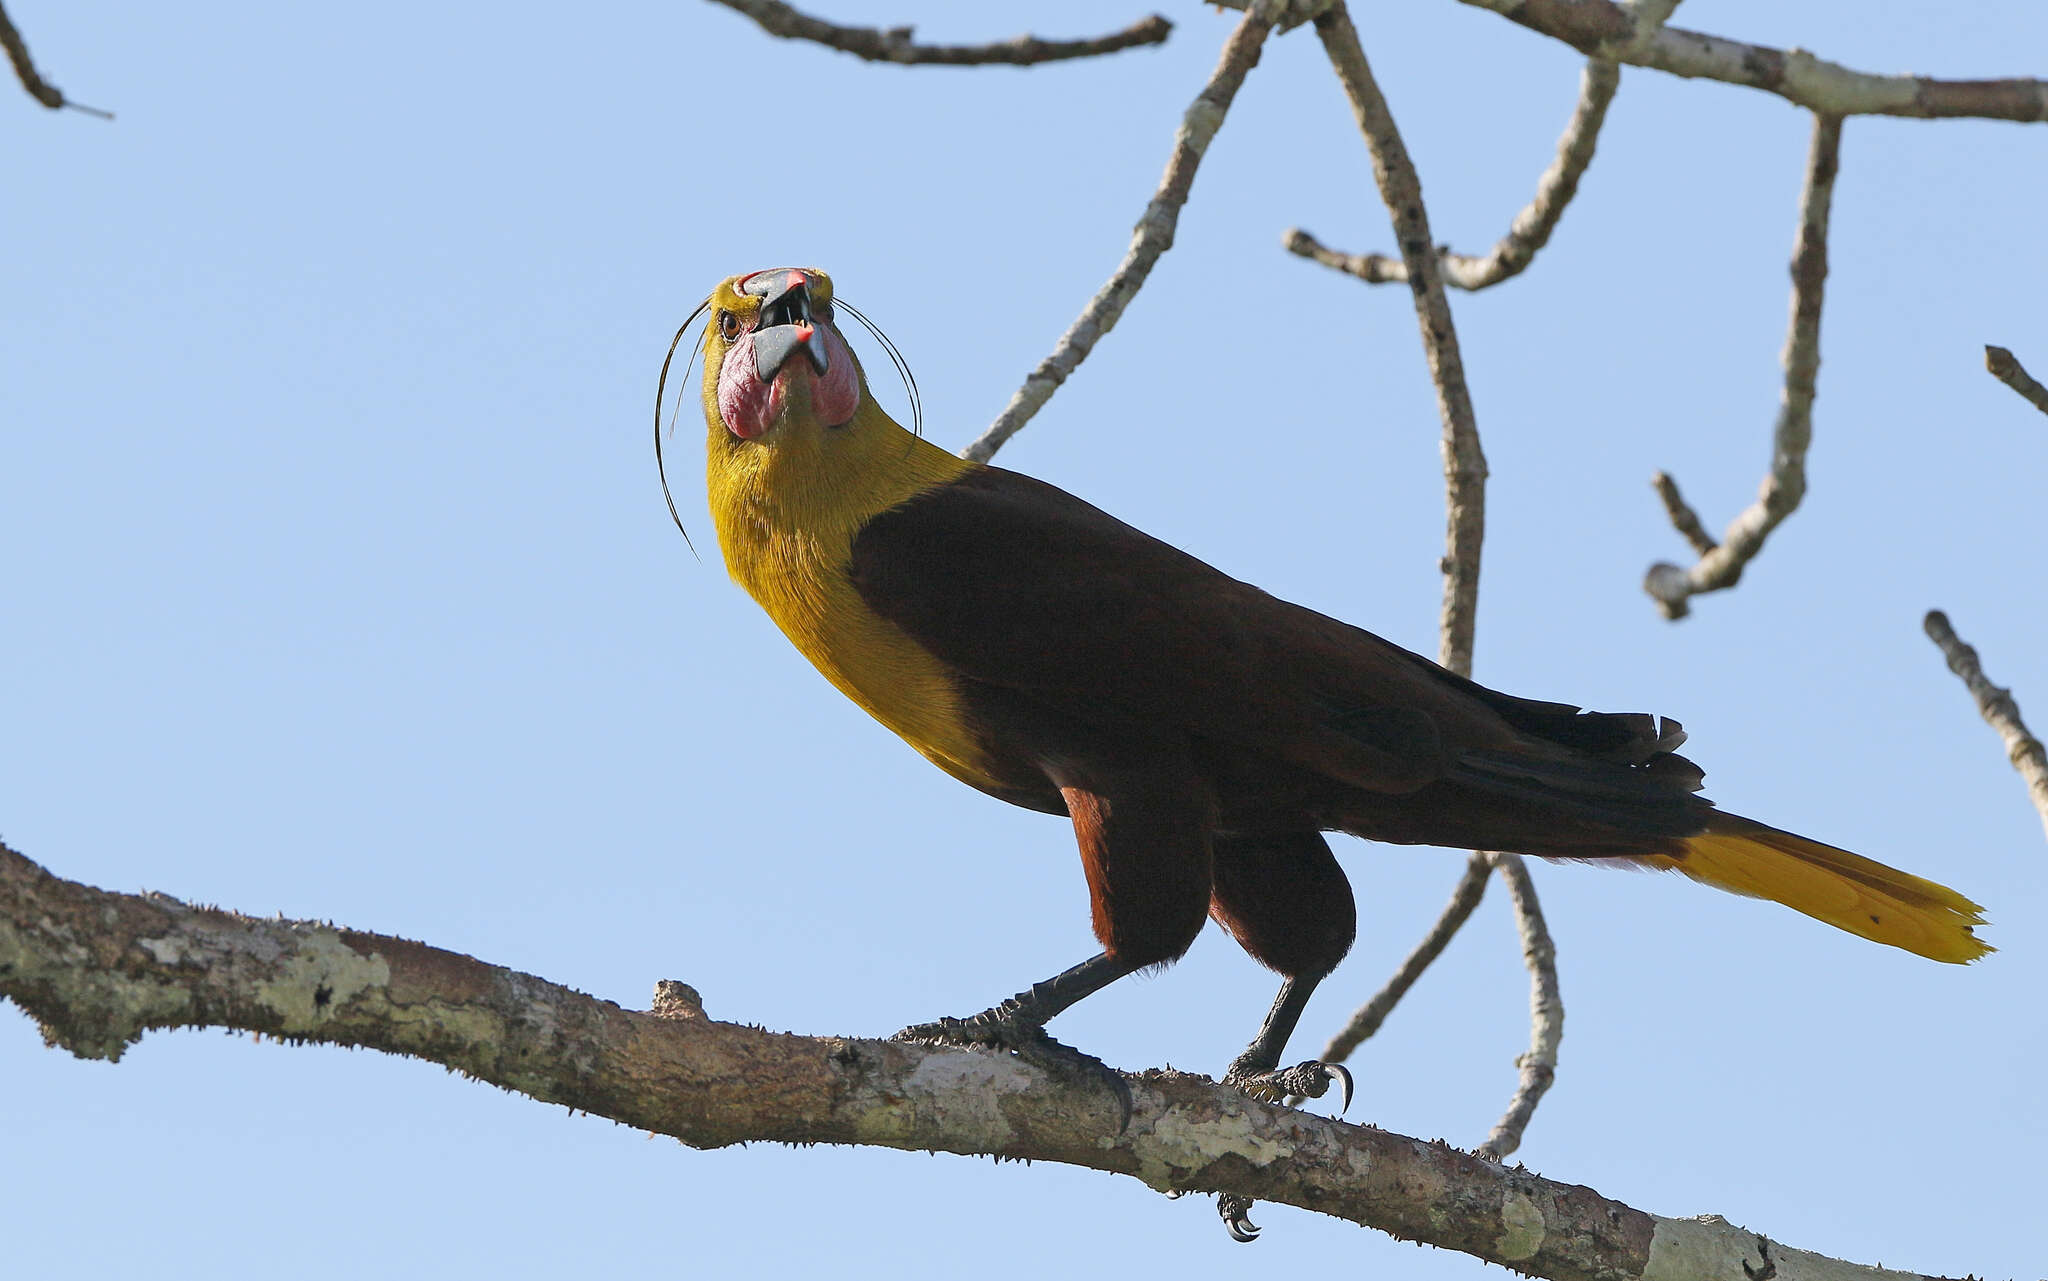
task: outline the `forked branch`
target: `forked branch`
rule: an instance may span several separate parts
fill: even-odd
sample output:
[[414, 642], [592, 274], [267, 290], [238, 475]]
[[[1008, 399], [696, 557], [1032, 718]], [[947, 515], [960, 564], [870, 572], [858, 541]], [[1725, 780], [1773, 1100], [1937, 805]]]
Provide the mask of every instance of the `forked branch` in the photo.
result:
[[1667, 26], [1633, 48], [1626, 41], [1636, 21], [1628, 7], [1608, 0], [1461, 0], [1467, 4], [1494, 11], [1526, 27], [1562, 41], [1590, 55], [1604, 50], [1615, 60], [1689, 78], [1703, 78], [1763, 90], [1825, 116], [1878, 115], [1917, 118], [1975, 117], [2028, 122], [2048, 121], [2048, 81], [2021, 78], [1957, 81], [1902, 75], [1880, 75], [1853, 70], [1799, 49], [1781, 50]]
[[1663, 561], [1650, 566], [1643, 584], [1666, 618], [1676, 620], [1689, 613], [1692, 596], [1734, 586], [1773, 530], [1797, 508], [1806, 490], [1805, 458], [1812, 438], [1812, 412], [1820, 360], [1820, 325], [1827, 267], [1827, 242], [1832, 196], [1837, 170], [1842, 121], [1839, 117], [1815, 116], [1792, 266], [1791, 316], [1783, 356], [1784, 375], [1780, 407], [1774, 430], [1772, 463], [1755, 501], [1733, 520], [1719, 543], [1711, 546], [1694, 513], [1678, 498], [1675, 483], [1660, 472], [1656, 487], [1674, 524], [1701, 555], [1690, 569]]
[[[1515, 216], [1506, 235], [1485, 255], [1466, 255], [1440, 246], [1437, 251], [1440, 275], [1447, 285], [1469, 291], [1478, 291], [1514, 277], [1526, 269], [1549, 240], [1593, 158], [1599, 132], [1620, 81], [1619, 67], [1609, 59], [1589, 59], [1582, 73], [1580, 95], [1572, 117], [1558, 143], [1554, 160], [1540, 177], [1533, 200]], [[1290, 228], [1282, 238], [1286, 250], [1371, 283], [1407, 282], [1408, 271], [1402, 258], [1375, 253], [1354, 254], [1328, 249], [1304, 229]]]

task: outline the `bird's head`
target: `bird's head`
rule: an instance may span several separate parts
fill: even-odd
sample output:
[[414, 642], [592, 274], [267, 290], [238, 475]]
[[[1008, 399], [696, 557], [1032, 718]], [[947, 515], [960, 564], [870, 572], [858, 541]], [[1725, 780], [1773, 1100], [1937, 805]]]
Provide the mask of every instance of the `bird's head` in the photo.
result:
[[868, 397], [862, 370], [836, 325], [830, 277], [811, 268], [774, 268], [731, 277], [715, 288], [709, 301], [711, 317], [705, 340], [704, 404], [714, 445], [722, 433], [732, 443], [778, 444], [785, 436], [839, 431], [851, 424]]
[[[672, 516], [682, 528], [665, 471], [663, 409], [671, 364], [699, 317], [708, 316], [699, 348], [705, 361], [701, 398], [707, 425], [706, 483], [711, 506], [730, 557], [730, 535], [772, 507], [780, 520], [822, 528], [852, 528], [858, 521], [967, 466], [960, 459], [921, 440], [921, 410], [915, 381], [895, 345], [851, 304], [836, 298], [830, 277], [817, 269], [782, 267], [736, 275], [716, 286], [679, 330], [663, 365], [657, 396], [655, 455]], [[837, 325], [840, 313], [851, 316], [879, 343], [905, 382], [912, 427], [906, 430], [874, 400], [860, 364]]]

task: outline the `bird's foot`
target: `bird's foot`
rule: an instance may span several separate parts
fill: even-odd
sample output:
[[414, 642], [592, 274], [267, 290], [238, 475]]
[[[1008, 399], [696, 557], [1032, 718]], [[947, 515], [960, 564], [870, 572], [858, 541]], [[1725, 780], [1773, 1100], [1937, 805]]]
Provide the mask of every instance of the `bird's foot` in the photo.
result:
[[1240, 1243], [1249, 1243], [1257, 1240], [1261, 1229], [1250, 1221], [1247, 1215], [1254, 1202], [1249, 1198], [1229, 1193], [1222, 1193], [1217, 1196], [1217, 1209], [1231, 1238]]
[[943, 1017], [935, 1022], [913, 1025], [896, 1033], [891, 1040], [928, 1044], [979, 1046], [1012, 1053], [1063, 1081], [1083, 1086], [1104, 1085], [1116, 1100], [1119, 1110], [1118, 1135], [1127, 1128], [1135, 1105], [1125, 1076], [1094, 1056], [1086, 1054], [1051, 1037], [1042, 1025], [1020, 1016], [1014, 1000], [967, 1018]]
[[1339, 1117], [1349, 1110], [1354, 1090], [1353, 1077], [1342, 1065], [1309, 1061], [1283, 1069], [1249, 1070], [1236, 1063], [1224, 1074], [1223, 1083], [1264, 1102], [1281, 1103], [1290, 1098], [1305, 1099], [1322, 1097], [1333, 1083], [1340, 1086]]
[[[1240, 1060], [1226, 1071], [1222, 1083], [1263, 1102], [1282, 1103], [1291, 1098], [1321, 1098], [1333, 1083], [1341, 1087], [1339, 1117], [1349, 1108], [1353, 1093], [1353, 1081], [1350, 1072], [1340, 1065], [1309, 1061], [1284, 1069], [1259, 1069]], [[1232, 1239], [1242, 1244], [1257, 1240], [1261, 1229], [1247, 1218], [1254, 1200], [1234, 1193], [1220, 1193], [1217, 1198], [1217, 1209]]]

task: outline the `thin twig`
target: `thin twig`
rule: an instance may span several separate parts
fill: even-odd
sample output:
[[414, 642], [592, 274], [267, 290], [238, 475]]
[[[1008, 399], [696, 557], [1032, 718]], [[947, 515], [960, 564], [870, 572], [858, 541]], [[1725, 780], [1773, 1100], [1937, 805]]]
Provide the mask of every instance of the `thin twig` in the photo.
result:
[[1663, 561], [1650, 567], [1643, 585], [1668, 620], [1686, 616], [1691, 596], [1734, 586], [1769, 534], [1798, 506], [1806, 490], [1805, 459], [1812, 437], [1812, 410], [1820, 361], [1820, 324], [1827, 268], [1827, 242], [1832, 194], [1837, 171], [1842, 118], [1816, 114], [1801, 204], [1800, 223], [1791, 268], [1792, 282], [1791, 316], [1782, 360], [1785, 372], [1774, 433], [1772, 465], [1755, 501], [1730, 523], [1719, 545], [1703, 553], [1690, 570]]
[[[1486, 256], [1472, 256], [1438, 247], [1438, 263], [1446, 284], [1469, 292], [1484, 289], [1520, 274], [1548, 242], [1593, 157], [1599, 130], [1621, 79], [1615, 62], [1597, 58], [1588, 61], [1582, 73], [1580, 94], [1572, 119], [1559, 140], [1555, 159], [1540, 178], [1532, 201], [1515, 216], [1507, 233]], [[1406, 282], [1408, 271], [1400, 259], [1380, 254], [1350, 254], [1326, 248], [1306, 231], [1293, 227], [1282, 237], [1286, 250], [1372, 283]]]
[[1957, 636], [1944, 612], [1932, 609], [1924, 618], [1924, 630], [1944, 654], [1949, 668], [1961, 678], [1972, 695], [1984, 720], [1994, 728], [2006, 746], [2010, 762], [2026, 783], [2034, 805], [2048, 831], [2048, 749], [2029, 731], [2009, 690], [1993, 684], [1983, 672], [1977, 651]]
[[2043, 412], [2048, 414], [2048, 389], [2030, 375], [2008, 349], [1988, 344], [1985, 348], [1987, 370]]
[[1179, 212], [1187, 199], [1201, 159], [1216, 134], [1246, 74], [1258, 62], [1262, 46], [1276, 18], [1286, 7], [1285, 0], [1256, 0], [1226, 41], [1216, 69], [1184, 114], [1162, 179], [1136, 226], [1126, 254], [1106, 284], [1101, 288], [984, 433], [961, 452], [964, 457], [985, 463], [1035, 415], [1116, 323], [1144, 282], [1156, 261], [1173, 244]]
[[1637, 48], [1625, 46], [1635, 21], [1629, 9], [1610, 0], [1462, 0], [1467, 4], [1491, 10], [1591, 55], [1605, 48], [1616, 60], [1690, 78], [1705, 78], [1770, 92], [1824, 116], [1881, 115], [1915, 118], [1981, 117], [2026, 122], [2048, 121], [2048, 81], [2020, 78], [1961, 81], [1864, 73], [1827, 61], [1808, 52], [1753, 45], [1688, 30], [1665, 27]]
[[[1446, 579], [1440, 642], [1443, 665], [1461, 675], [1470, 675], [1484, 520], [1485, 462], [1459, 353], [1455, 328], [1438, 269], [1419, 179], [1372, 73], [1345, 5], [1340, 0], [1316, 18], [1317, 32], [1351, 104], [1374, 160], [1375, 178], [1393, 221], [1407, 271], [1444, 425], [1443, 449], [1448, 512], [1447, 553], [1442, 563]], [[1495, 1160], [1513, 1150], [1553, 1075], [1563, 1016], [1552, 947], [1533, 885], [1521, 857], [1511, 854], [1479, 855], [1500, 870], [1508, 885], [1532, 978], [1532, 1049], [1522, 1060], [1519, 1082], [1507, 1112], [1479, 1153]]]
[[1442, 449], [1448, 506], [1447, 553], [1440, 564], [1445, 579], [1440, 628], [1440, 663], [1462, 676], [1471, 674], [1487, 471], [1452, 317], [1445, 294], [1418, 177], [1387, 104], [1374, 79], [1344, 3], [1334, 3], [1315, 19], [1318, 35], [1346, 93], [1371, 154], [1378, 187], [1389, 212], [1406, 267], [1443, 426]]
[[1050, 40], [1024, 35], [1001, 41], [971, 45], [921, 45], [913, 42], [913, 27], [876, 28], [839, 25], [806, 14], [779, 0], [714, 0], [749, 17], [772, 36], [809, 41], [871, 61], [908, 65], [1030, 65], [1113, 53], [1132, 47], [1161, 44], [1168, 38], [1173, 23], [1156, 13], [1119, 31], [1094, 39]]
[[1387, 1017], [1429, 966], [1438, 958], [1481, 901], [1494, 866], [1490, 854], [1474, 852], [1440, 917], [1382, 988], [1354, 1012], [1346, 1025], [1331, 1038], [1317, 1058], [1332, 1063], [1347, 1060], [1360, 1044], [1375, 1034]]
[[1646, 44], [1666, 23], [1682, 0], [1622, 0], [1623, 6], [1629, 10], [1638, 41]]
[[1499, 1161], [1516, 1150], [1540, 1100], [1553, 1083], [1565, 1016], [1558, 981], [1554, 947], [1526, 863], [1520, 855], [1499, 852], [1492, 856], [1513, 901], [1526, 966], [1531, 976], [1531, 1042], [1529, 1051], [1517, 1060], [1518, 1084], [1507, 1110], [1475, 1154]]
[[1705, 529], [1698, 515], [1683, 498], [1675, 481], [1667, 473], [1660, 471], [1653, 476], [1652, 484], [1664, 506], [1669, 519], [1698, 555], [1703, 556], [1713, 552], [1719, 544]]
[[19, 81], [31, 97], [45, 107], [54, 110], [68, 108], [103, 119], [113, 120], [112, 113], [69, 100], [61, 91], [44, 79], [34, 65], [22, 36], [5, 11], [4, 4], [0, 4], [0, 45], [4, 47]]

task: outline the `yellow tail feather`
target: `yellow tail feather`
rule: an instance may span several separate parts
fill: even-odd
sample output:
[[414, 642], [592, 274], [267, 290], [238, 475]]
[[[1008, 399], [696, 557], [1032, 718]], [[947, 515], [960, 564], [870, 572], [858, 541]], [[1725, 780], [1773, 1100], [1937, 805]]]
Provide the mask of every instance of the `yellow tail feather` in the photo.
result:
[[1856, 935], [1943, 962], [1969, 963], [1995, 950], [1974, 936], [1973, 927], [1982, 923], [1982, 907], [1953, 890], [1855, 854], [1732, 815], [1721, 814], [1707, 833], [1687, 839], [1683, 856], [1653, 856], [1641, 860], [1645, 865], [1679, 871], [1695, 881], [1740, 894], [1766, 898]]

